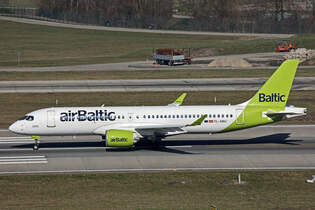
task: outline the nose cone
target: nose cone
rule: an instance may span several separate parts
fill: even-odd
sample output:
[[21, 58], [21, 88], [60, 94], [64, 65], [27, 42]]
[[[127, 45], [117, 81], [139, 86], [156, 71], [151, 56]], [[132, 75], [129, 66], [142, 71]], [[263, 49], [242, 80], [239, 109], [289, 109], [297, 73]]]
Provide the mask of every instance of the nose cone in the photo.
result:
[[14, 133], [18, 133], [18, 126], [16, 122], [14, 123], [11, 125], [10, 124], [9, 130]]

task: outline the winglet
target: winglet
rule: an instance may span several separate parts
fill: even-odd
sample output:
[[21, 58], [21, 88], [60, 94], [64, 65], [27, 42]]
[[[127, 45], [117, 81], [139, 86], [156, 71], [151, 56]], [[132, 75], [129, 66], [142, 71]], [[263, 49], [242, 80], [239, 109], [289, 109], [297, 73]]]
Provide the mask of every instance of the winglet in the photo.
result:
[[203, 115], [198, 119], [191, 124], [186, 126], [196, 126], [201, 125], [204, 120], [207, 116], [207, 114]]
[[184, 93], [182, 94], [171, 104], [168, 105], [173, 105], [180, 106], [183, 102], [185, 98], [187, 95], [187, 93]]

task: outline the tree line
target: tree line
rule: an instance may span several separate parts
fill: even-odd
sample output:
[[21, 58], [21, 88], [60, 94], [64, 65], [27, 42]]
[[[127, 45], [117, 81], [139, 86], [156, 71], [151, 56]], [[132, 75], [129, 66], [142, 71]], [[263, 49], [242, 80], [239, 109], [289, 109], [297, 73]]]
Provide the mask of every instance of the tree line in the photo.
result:
[[[38, 0], [39, 8], [39, 15], [51, 18], [94, 24], [113, 26], [143, 28], [154, 26], [158, 28], [165, 29], [195, 30], [210, 31], [235, 32], [293, 33], [308, 33], [315, 32], [315, 0], [266, 0], [264, 1], [258, 0], [161, 0]], [[183, 13], [186, 18], [175, 18], [172, 16], [179, 12]], [[299, 4], [304, 6], [304, 8], [298, 8]]]
[[40, 15], [45, 15], [54, 18], [64, 19], [70, 21], [76, 21], [97, 24], [110, 24], [116, 26], [142, 27], [152, 23], [161, 24], [161, 21], [172, 17], [172, 1], [166, 0], [95, 0], [40, 0], [39, 9]]

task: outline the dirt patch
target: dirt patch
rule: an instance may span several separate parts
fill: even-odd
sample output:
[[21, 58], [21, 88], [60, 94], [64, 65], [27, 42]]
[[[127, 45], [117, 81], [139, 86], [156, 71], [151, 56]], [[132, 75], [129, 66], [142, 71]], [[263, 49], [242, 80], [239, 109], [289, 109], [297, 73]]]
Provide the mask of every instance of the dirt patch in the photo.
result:
[[303, 62], [302, 65], [307, 65], [305, 66], [311, 65], [309, 66], [315, 65], [315, 58], [314, 58], [310, 60], [308, 60]]
[[248, 68], [253, 66], [245, 60], [241, 58], [222, 58], [220, 59], [216, 59], [211, 62], [208, 66], [211, 67], [225, 67], [242, 68]]
[[192, 50], [191, 55], [193, 57], [202, 57], [215, 56], [219, 55], [219, 51], [215, 48], [203, 48], [199, 49], [196, 49]]

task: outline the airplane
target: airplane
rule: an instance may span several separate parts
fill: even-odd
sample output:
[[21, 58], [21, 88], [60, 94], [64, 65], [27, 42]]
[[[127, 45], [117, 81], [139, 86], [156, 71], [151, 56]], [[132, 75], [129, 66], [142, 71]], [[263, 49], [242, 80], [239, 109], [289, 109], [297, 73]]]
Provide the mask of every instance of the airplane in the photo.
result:
[[164, 106], [132, 106], [110, 107], [99, 106], [97, 107], [58, 107], [46, 108], [34, 111], [27, 114], [12, 124], [8, 129], [16, 134], [29, 135], [35, 140], [34, 150], [38, 150], [38, 141], [41, 136], [66, 136], [89, 135], [100, 135], [105, 142], [107, 147], [134, 147], [139, 140], [144, 139], [154, 142], [161, 141], [163, 137], [188, 133], [206, 133], [210, 134], [228, 132], [264, 125], [299, 116], [306, 115], [306, 108], [302, 108], [286, 105], [299, 62], [296, 58], [295, 60], [286, 60], [281, 65], [256, 93], [252, 98], [245, 102], [237, 105], [221, 105], [181, 106], [187, 94], [183, 93], [171, 104]]

